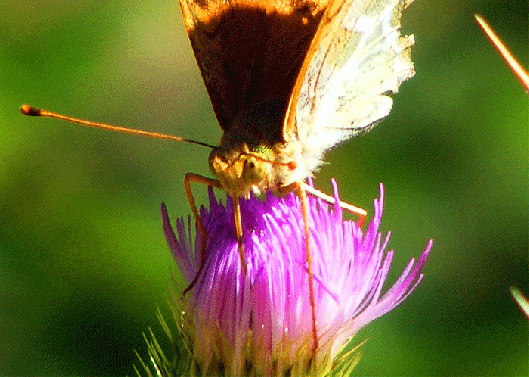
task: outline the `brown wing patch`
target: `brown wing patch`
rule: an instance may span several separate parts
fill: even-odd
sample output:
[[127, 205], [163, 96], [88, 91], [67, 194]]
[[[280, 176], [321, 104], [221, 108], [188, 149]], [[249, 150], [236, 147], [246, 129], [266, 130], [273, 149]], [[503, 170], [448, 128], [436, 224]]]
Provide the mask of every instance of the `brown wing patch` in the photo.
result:
[[[191, 43], [218, 120], [223, 130], [228, 133], [238, 115], [267, 102], [275, 101], [284, 115], [296, 80], [326, 4], [327, 0], [248, 1], [234, 0], [235, 1], [181, 0], [180, 4]], [[282, 122], [277, 125], [278, 132], [271, 133], [281, 135]], [[260, 135], [259, 130], [253, 130], [256, 135]], [[274, 142], [279, 140], [268, 140]]]

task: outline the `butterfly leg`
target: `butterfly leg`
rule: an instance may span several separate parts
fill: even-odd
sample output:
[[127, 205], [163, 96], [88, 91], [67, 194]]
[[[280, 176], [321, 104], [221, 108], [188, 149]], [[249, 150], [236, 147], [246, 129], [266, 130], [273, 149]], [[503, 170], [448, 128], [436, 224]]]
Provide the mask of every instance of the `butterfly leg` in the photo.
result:
[[[367, 212], [363, 209], [350, 204], [346, 202], [340, 201], [339, 206], [344, 210], [356, 216], [357, 218], [357, 226], [362, 227], [365, 222], [367, 216]], [[334, 205], [336, 201], [334, 197], [326, 194], [305, 183], [300, 183], [301, 186], [311, 195], [321, 199], [326, 202], [330, 204]]]
[[302, 213], [304, 225], [305, 239], [305, 244], [306, 258], [309, 280], [309, 293], [311, 306], [312, 322], [313, 347], [313, 351], [316, 351], [318, 347], [318, 338], [316, 324], [316, 308], [314, 288], [313, 266], [312, 261], [312, 257], [310, 247], [310, 233], [308, 219], [308, 201], [305, 188], [300, 184], [296, 184], [298, 193], [300, 197], [302, 208]]
[[[308, 204], [307, 193], [321, 199], [330, 204], [335, 204], [336, 202], [335, 198], [322, 192], [303, 182], [296, 182], [290, 185], [278, 188], [279, 193], [285, 194], [295, 189], [299, 194], [302, 206], [302, 211], [304, 224], [305, 240], [306, 257], [309, 280], [309, 292], [311, 304], [312, 318], [313, 346], [314, 352], [318, 347], [318, 342], [316, 322], [316, 309], [312, 257], [310, 249], [310, 232], [308, 218]], [[339, 205], [343, 209], [357, 216], [357, 225], [362, 228], [368, 213], [363, 209], [345, 202], [340, 201]]]
[[184, 295], [192, 289], [196, 283], [200, 275], [205, 264], [206, 255], [205, 254], [205, 250], [207, 237], [207, 233], [200, 219], [191, 188], [191, 182], [203, 183], [208, 186], [222, 188], [220, 181], [192, 173], [186, 173], [184, 181], [185, 189], [188, 200], [199, 231], [201, 235], [200, 258], [200, 267], [194, 279], [183, 292], [182, 295]]
[[313, 346], [313, 353], [318, 349], [318, 337], [316, 323], [316, 305], [314, 289], [314, 282], [312, 258], [310, 247], [310, 233], [308, 217], [308, 201], [306, 193], [307, 193], [306, 187], [307, 185], [303, 183], [296, 182], [290, 185], [277, 188], [280, 194], [285, 194], [295, 189], [300, 197], [302, 208], [302, 213], [304, 225], [306, 259], [309, 281], [309, 297], [311, 306], [312, 324]]
[[233, 203], [234, 219], [236, 231], [236, 235], [238, 243], [238, 250], [241, 262], [242, 270], [244, 275], [246, 275], [246, 262], [244, 251], [242, 233], [243, 233], [242, 226], [242, 222], [240, 209], [239, 198], [234, 196], [233, 199]]

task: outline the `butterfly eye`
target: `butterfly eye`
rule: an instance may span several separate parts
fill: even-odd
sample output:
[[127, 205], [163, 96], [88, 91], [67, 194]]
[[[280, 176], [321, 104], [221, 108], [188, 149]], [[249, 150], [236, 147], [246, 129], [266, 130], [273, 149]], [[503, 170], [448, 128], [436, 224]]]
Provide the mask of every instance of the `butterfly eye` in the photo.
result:
[[249, 184], [257, 184], [267, 177], [268, 171], [267, 166], [267, 162], [261, 160], [251, 156], [249, 156], [245, 159], [243, 172], [242, 177], [245, 182]]

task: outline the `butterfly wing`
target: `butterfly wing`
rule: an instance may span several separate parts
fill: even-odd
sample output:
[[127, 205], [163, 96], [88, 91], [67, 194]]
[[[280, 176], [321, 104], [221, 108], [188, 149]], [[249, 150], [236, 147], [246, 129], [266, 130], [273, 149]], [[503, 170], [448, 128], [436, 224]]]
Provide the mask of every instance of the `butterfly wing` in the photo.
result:
[[[180, 0], [185, 25], [199, 66], [218, 120], [225, 133], [246, 139], [267, 140], [272, 144], [282, 138], [282, 123], [295, 82], [328, 0]], [[237, 124], [237, 118], [247, 118], [250, 111], [261, 113], [272, 112], [277, 121], [272, 122], [274, 130], [261, 130], [262, 126], [250, 121], [245, 124]]]
[[401, 14], [411, 1], [401, 0], [334, 0], [329, 3], [296, 82], [285, 121], [284, 130], [285, 140], [297, 139], [301, 142], [305, 159], [308, 163], [308, 174], [321, 163], [322, 154], [328, 149], [349, 138], [369, 129], [388, 114], [392, 106], [392, 100], [389, 95], [397, 92], [401, 83], [414, 75], [413, 63], [410, 58], [410, 50], [413, 43], [413, 36], [402, 37], [399, 32]]

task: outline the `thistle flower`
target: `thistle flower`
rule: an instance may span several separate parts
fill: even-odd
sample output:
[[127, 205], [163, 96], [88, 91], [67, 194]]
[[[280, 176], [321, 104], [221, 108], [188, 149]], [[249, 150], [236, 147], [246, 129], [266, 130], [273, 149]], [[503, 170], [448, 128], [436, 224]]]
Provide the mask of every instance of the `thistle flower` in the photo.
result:
[[[315, 351], [311, 350], [312, 321], [307, 268], [305, 258], [304, 228], [300, 201], [296, 195], [290, 194], [282, 199], [270, 194], [263, 200], [256, 198], [241, 201], [241, 207], [247, 270], [243, 275], [239, 257], [231, 201], [224, 207], [209, 189], [210, 209], [200, 209], [201, 220], [208, 234], [206, 251], [207, 259], [195, 286], [183, 299], [180, 320], [180, 330], [193, 359], [186, 373], [205, 376], [215, 375], [238, 376], [321, 376], [343, 367], [347, 373], [358, 358], [348, 356], [345, 365], [338, 356], [348, 341], [360, 328], [399, 305], [415, 288], [422, 278], [421, 271], [431, 247], [431, 240], [417, 263], [412, 259], [399, 278], [385, 294], [381, 294], [391, 263], [393, 251], [385, 252], [389, 234], [384, 239], [378, 231], [383, 207], [383, 188], [381, 184], [379, 200], [374, 200], [374, 217], [364, 233], [353, 221], [344, 221], [339, 205], [330, 206], [318, 199], [310, 198], [309, 210], [310, 239], [314, 273], [315, 300], [319, 348]], [[174, 231], [170, 224], [165, 205], [161, 204], [164, 230], [171, 252], [187, 283], [194, 279], [200, 268], [200, 233], [192, 243], [190, 217], [187, 228], [183, 219], [177, 219]], [[337, 186], [333, 181], [335, 200], [339, 202]]]

